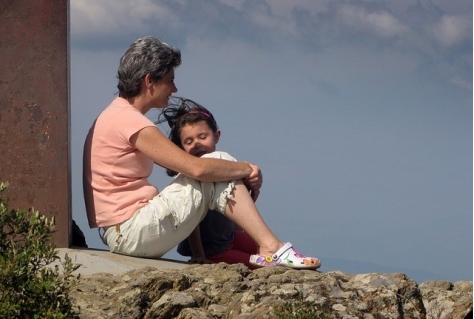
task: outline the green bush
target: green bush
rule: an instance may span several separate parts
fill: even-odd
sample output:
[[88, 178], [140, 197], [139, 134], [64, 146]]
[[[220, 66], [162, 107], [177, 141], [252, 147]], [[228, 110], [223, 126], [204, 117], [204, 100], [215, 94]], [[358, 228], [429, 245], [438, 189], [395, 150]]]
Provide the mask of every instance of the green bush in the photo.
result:
[[[32, 208], [28, 210], [18, 209], [9, 210], [5, 201], [0, 195], [0, 318], [75, 318], [75, 313], [68, 294], [71, 288], [76, 285], [81, 276], [71, 274], [80, 267], [72, 263], [71, 259], [66, 255], [63, 261], [59, 256], [55, 245], [50, 242], [51, 234], [54, 230], [54, 218], [48, 218]], [[0, 194], [8, 187], [8, 183], [1, 182], [0, 187]]]
[[331, 319], [332, 317], [330, 314], [322, 310], [318, 309], [316, 304], [313, 302], [303, 300], [302, 294], [300, 294], [296, 300], [290, 300], [286, 301], [282, 306], [277, 307], [275, 312], [278, 319]]

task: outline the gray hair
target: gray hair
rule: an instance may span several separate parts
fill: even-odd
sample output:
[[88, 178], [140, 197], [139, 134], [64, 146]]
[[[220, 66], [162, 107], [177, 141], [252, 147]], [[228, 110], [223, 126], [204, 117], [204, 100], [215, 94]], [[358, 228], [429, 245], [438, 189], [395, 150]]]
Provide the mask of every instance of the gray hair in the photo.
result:
[[149, 73], [153, 81], [159, 80], [168, 72], [181, 64], [181, 53], [179, 49], [172, 47], [158, 38], [149, 36], [136, 40], [129, 48], [121, 58], [118, 70], [118, 81], [119, 96], [127, 98], [137, 96], [140, 91], [140, 86], [143, 78]]

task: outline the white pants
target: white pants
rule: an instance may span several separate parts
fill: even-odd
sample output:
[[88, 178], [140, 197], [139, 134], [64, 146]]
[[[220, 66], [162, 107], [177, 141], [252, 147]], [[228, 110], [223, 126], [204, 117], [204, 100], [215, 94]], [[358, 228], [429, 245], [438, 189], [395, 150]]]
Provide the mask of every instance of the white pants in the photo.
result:
[[[107, 228], [102, 238], [103, 242], [108, 246], [111, 252], [127, 255], [150, 258], [159, 258], [189, 236], [194, 229], [205, 216], [209, 209], [216, 210], [224, 214], [228, 199], [232, 197], [232, 192], [236, 181], [214, 183], [210, 182], [200, 182], [179, 173], [171, 184], [166, 187], [155, 197], [149, 201], [147, 205], [138, 210], [133, 217], [119, 225]], [[215, 152], [201, 156], [236, 161], [233, 157], [224, 152]]]

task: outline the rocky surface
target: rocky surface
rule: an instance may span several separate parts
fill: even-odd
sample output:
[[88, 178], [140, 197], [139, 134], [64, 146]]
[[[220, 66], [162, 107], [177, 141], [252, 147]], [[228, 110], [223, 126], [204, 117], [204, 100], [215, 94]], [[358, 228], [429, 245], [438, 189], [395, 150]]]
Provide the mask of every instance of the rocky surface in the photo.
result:
[[454, 284], [448, 281], [430, 281], [422, 283], [419, 287], [422, 295], [422, 299], [427, 313], [427, 318], [472, 318], [473, 293], [473, 286], [472, 282], [464, 281], [456, 282]]
[[[315, 318], [362, 318], [367, 319], [390, 318], [437, 318], [441, 319], [456, 318], [472, 318], [473, 305], [472, 300], [472, 281], [451, 283], [444, 281], [427, 282], [420, 285], [403, 274], [368, 274], [350, 275], [339, 271], [323, 273], [307, 270], [298, 271], [281, 267], [264, 268], [252, 271], [242, 265], [213, 264], [215, 265], [197, 265], [178, 270], [147, 268], [128, 272], [118, 276], [104, 273], [83, 276], [78, 286], [73, 289], [71, 296], [81, 319], [122, 318], [132, 319], [137, 318], [177, 318], [181, 319], [228, 318], [250, 319], [255, 318], [278, 318], [282, 306], [292, 304], [301, 304], [305, 314], [317, 309], [319, 315]], [[287, 317], [281, 318], [311, 318], [311, 316]]]

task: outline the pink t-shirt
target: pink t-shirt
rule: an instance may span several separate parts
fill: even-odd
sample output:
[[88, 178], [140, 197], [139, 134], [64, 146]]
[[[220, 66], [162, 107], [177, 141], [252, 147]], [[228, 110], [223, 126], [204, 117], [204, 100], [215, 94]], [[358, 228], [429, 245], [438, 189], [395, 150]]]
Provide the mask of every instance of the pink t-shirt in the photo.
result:
[[148, 201], [158, 194], [158, 190], [146, 180], [151, 174], [154, 164], [152, 160], [132, 146], [130, 142], [130, 137], [145, 127], [156, 126], [153, 122], [132, 106], [123, 98], [117, 97], [99, 116], [89, 132], [85, 142], [84, 149], [83, 177], [84, 195], [89, 224], [91, 228], [116, 225], [132, 217], [137, 210], [146, 205]]

